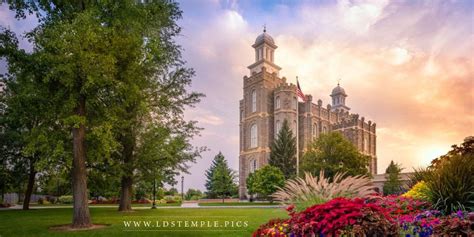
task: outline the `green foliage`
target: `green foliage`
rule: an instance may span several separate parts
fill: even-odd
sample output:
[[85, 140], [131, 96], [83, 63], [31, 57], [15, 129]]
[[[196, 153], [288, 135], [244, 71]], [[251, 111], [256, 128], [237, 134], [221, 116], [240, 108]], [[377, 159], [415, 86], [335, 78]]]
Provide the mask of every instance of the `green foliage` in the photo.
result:
[[215, 198], [219, 197], [232, 196], [237, 193], [237, 186], [235, 182], [236, 175], [234, 171], [228, 167], [227, 161], [220, 151], [215, 157], [210, 167], [206, 172], [206, 181], [205, 185], [206, 189], [206, 194], [207, 198]]
[[421, 181], [415, 185], [408, 191], [401, 196], [410, 197], [412, 197], [410, 198], [426, 201], [431, 201], [431, 192], [429, 188], [426, 183], [427, 182]]
[[402, 170], [401, 166], [398, 164], [393, 162], [393, 159], [386, 170], [386, 182], [384, 183], [383, 192], [385, 195], [398, 194], [402, 191], [402, 183], [400, 179], [400, 174]]
[[[92, 176], [93, 181], [116, 180], [111, 176], [103, 177], [98, 173], [108, 169], [113, 170], [109, 174], [126, 177], [130, 180], [144, 180], [157, 179], [159, 183], [174, 183], [176, 174], [187, 171], [187, 162], [194, 162], [204, 148], [194, 148], [189, 140], [200, 132], [195, 121], [185, 121], [183, 114], [186, 107], [195, 105], [203, 95], [188, 90], [195, 71], [186, 67], [181, 57], [181, 48], [175, 41], [181, 30], [177, 23], [182, 14], [177, 2], [163, 0], [146, 2], [127, 0], [128, 1], [87, 2], [12, 1], [10, 7], [17, 12], [17, 17], [21, 18], [27, 12], [35, 12], [40, 18], [40, 25], [26, 36], [34, 45], [31, 56], [17, 49], [16, 37], [6, 34], [0, 35], [5, 47], [0, 47], [0, 56], [7, 58], [11, 73], [21, 71], [32, 71], [33, 88], [39, 92], [29, 94], [45, 96], [46, 100], [38, 100], [36, 108], [47, 115], [54, 115], [53, 123], [45, 123], [46, 128], [66, 134], [65, 142], [59, 142], [56, 138], [49, 142], [51, 131], [37, 130], [29, 141], [36, 142], [27, 149], [29, 156], [45, 144], [71, 144], [70, 131], [83, 127], [85, 131], [85, 143], [80, 139], [75, 144], [87, 151], [87, 166], [100, 171]], [[111, 190], [102, 182], [91, 189], [95, 194]], [[64, 151], [61, 159], [70, 159], [72, 148], [68, 146], [54, 151]], [[82, 172], [78, 175], [83, 179], [86, 174]], [[40, 150], [51, 150], [49, 146]]]
[[271, 151], [270, 155], [269, 164], [280, 169], [283, 173], [286, 179], [294, 177], [296, 174], [296, 139], [293, 134], [290, 128], [287, 120], [285, 119], [279, 132], [277, 137], [274, 141], [271, 146]]
[[306, 172], [309, 172], [314, 175], [318, 175], [320, 171], [324, 171], [325, 175], [331, 179], [337, 173], [344, 173], [349, 176], [364, 175], [370, 175], [367, 166], [369, 165], [370, 157], [362, 154], [358, 151], [356, 147], [339, 132], [328, 132], [330, 133], [321, 134], [318, 139], [309, 144], [308, 149], [302, 158], [302, 162], [301, 169]]
[[279, 168], [267, 165], [262, 168], [249, 175], [246, 181], [249, 194], [256, 194], [261, 197], [269, 199], [271, 201], [273, 200], [270, 195], [277, 191], [279, 187], [283, 186], [285, 182], [285, 178], [283, 172]]
[[198, 200], [202, 198], [203, 196], [203, 194], [200, 190], [196, 189], [197, 190], [193, 189], [188, 189], [188, 190], [185, 195], [185, 199], [188, 200]]
[[64, 204], [72, 204], [73, 202], [73, 196], [69, 195], [63, 195], [65, 196], [61, 196], [58, 198], [59, 202], [59, 203]]
[[319, 175], [315, 177], [310, 173], [306, 172], [304, 178], [298, 177], [286, 181], [285, 185], [272, 195], [276, 200], [285, 204], [291, 204], [295, 205], [297, 211], [302, 211], [309, 207], [317, 204], [321, 204], [337, 197], [356, 198], [364, 198], [374, 194], [375, 187], [373, 185], [370, 178], [366, 176], [351, 176], [347, 177], [342, 173], [338, 173], [331, 179], [325, 177], [324, 172], [321, 171]]
[[169, 190], [165, 190], [164, 193], [164, 195], [171, 196], [177, 195], [179, 193], [177, 189], [175, 188], [170, 188]]
[[467, 137], [461, 145], [462, 146], [453, 145], [451, 151], [433, 161], [431, 166], [426, 169], [423, 173], [423, 179], [426, 183], [427, 187], [431, 190], [431, 201], [437, 209], [447, 214], [461, 210], [474, 211], [474, 137]]

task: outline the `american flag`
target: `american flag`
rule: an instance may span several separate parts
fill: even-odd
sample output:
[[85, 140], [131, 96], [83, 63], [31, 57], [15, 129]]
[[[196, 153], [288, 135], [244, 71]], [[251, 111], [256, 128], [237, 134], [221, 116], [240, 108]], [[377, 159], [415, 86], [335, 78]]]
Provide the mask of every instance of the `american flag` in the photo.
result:
[[301, 98], [305, 103], [306, 99], [306, 98], [303, 92], [302, 91], [298, 81], [298, 78], [297, 80], [297, 90], [296, 92], [298, 97]]

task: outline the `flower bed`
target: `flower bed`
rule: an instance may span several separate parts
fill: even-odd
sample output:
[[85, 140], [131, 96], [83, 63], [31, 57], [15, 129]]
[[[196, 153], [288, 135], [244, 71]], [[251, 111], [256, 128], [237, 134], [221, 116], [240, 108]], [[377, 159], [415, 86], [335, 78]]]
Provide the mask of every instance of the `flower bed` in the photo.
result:
[[431, 206], [426, 202], [413, 199], [408, 197], [392, 196], [383, 197], [375, 196], [365, 199], [357, 198], [353, 199], [341, 198], [336, 198], [325, 203], [312, 206], [301, 212], [295, 212], [293, 204], [288, 207], [289, 218], [272, 220], [262, 226], [254, 232], [253, 236], [273, 236], [277, 237], [284, 236], [294, 237], [321, 236], [416, 236], [474, 236], [474, 213], [460, 212], [444, 217], [439, 211], [429, 210]]

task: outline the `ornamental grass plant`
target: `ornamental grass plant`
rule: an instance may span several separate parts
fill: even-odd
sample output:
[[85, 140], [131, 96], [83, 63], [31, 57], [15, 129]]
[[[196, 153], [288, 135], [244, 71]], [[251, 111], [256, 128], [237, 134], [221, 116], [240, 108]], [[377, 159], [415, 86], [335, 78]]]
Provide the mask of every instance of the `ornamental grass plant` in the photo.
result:
[[338, 173], [333, 177], [332, 181], [327, 177], [324, 176], [324, 172], [320, 172], [319, 176], [315, 177], [310, 173], [306, 172], [304, 178], [299, 177], [287, 181], [285, 185], [272, 195], [275, 200], [285, 204], [294, 204], [296, 211], [302, 211], [311, 206], [323, 203], [338, 197], [355, 198], [364, 198], [369, 196], [375, 194], [375, 188], [372, 184], [370, 178], [366, 176], [354, 176], [344, 177], [345, 173]]

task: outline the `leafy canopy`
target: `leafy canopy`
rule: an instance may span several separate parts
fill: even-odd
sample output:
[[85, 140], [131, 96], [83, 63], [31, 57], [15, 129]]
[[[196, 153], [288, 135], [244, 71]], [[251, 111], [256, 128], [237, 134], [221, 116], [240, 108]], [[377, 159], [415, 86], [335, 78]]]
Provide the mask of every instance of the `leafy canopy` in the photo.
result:
[[285, 178], [283, 172], [279, 168], [267, 165], [262, 168], [249, 175], [246, 181], [249, 194], [257, 194], [264, 198], [269, 198], [271, 201], [272, 199], [270, 195], [277, 191], [279, 187], [283, 186], [285, 182]]
[[325, 176], [330, 178], [334, 177], [336, 173], [344, 173], [348, 176], [365, 175], [369, 175], [369, 172], [367, 168], [369, 164], [370, 157], [359, 152], [356, 147], [339, 132], [328, 132], [330, 133], [321, 134], [318, 139], [309, 144], [308, 148], [302, 159], [302, 170], [310, 173], [316, 176], [322, 171], [324, 171]]

